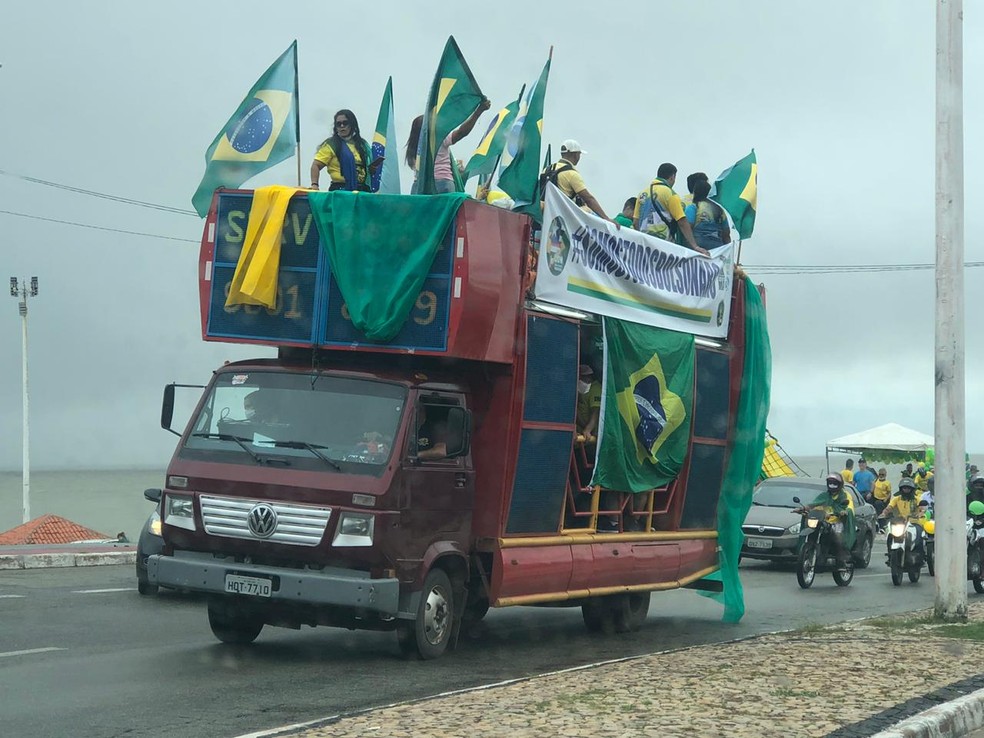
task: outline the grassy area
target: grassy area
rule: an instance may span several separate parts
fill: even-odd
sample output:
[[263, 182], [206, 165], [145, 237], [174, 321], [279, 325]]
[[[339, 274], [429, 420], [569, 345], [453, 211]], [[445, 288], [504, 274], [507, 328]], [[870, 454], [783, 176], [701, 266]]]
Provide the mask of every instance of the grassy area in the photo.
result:
[[952, 624], [940, 625], [932, 629], [932, 634], [945, 637], [979, 641], [984, 641], [984, 622], [971, 622], [966, 624]]

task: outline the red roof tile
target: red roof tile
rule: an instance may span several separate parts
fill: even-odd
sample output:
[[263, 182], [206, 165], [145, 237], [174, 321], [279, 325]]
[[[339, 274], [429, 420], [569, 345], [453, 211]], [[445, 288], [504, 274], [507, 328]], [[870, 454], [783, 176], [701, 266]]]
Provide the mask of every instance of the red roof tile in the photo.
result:
[[85, 540], [110, 538], [103, 534], [52, 514], [46, 514], [0, 534], [0, 545], [47, 544], [70, 543]]

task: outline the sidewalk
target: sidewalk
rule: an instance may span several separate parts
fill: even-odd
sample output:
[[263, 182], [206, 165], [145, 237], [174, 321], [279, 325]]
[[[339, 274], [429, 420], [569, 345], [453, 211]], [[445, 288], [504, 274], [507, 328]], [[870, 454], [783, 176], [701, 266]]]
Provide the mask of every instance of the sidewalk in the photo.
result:
[[[874, 735], [934, 706], [941, 715], [929, 715], [902, 731], [885, 732], [885, 738], [966, 735], [984, 723], [984, 604], [972, 600], [968, 624], [940, 626], [928, 621], [928, 611], [811, 628], [621, 660], [326, 719], [317, 723], [256, 734], [323, 738], [456, 736], [491, 737], [591, 736], [595, 738], [634, 736], [737, 738], [830, 736], [836, 738]], [[407, 679], [423, 666], [412, 662], [407, 667]], [[954, 715], [962, 719], [962, 727], [954, 729]]]
[[4, 545], [0, 547], [0, 570], [106, 565], [123, 564], [135, 564], [137, 543], [122, 543], [113, 541], [104, 543], [94, 542], [87, 543]]

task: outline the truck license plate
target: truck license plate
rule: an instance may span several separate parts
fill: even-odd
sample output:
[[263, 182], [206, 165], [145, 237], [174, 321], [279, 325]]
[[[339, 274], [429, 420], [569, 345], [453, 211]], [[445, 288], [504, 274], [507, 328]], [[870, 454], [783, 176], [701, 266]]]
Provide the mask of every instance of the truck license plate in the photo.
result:
[[746, 541], [747, 548], [766, 549], [771, 549], [773, 546], [773, 542], [771, 539], [753, 538], [747, 538]]
[[272, 591], [272, 580], [264, 578], [227, 574], [225, 578], [225, 592], [229, 593], [265, 597], [271, 597]]

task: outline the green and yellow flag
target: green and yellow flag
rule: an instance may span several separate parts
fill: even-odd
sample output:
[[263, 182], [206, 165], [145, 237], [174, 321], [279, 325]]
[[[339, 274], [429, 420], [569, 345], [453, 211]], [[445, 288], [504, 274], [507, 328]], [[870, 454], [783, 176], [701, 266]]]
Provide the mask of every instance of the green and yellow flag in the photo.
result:
[[757, 203], [757, 161], [754, 149], [749, 154], [718, 176], [709, 197], [723, 207], [730, 215], [741, 239], [748, 239], [753, 233]]
[[596, 465], [591, 484], [616, 491], [638, 493], [665, 485], [679, 474], [687, 454], [692, 419], [695, 352], [694, 336], [605, 317], [604, 322], [605, 363], [603, 400]]
[[493, 171], [506, 143], [506, 138], [517, 115], [525, 88], [525, 85], [517, 99], [499, 111], [497, 115], [491, 122], [486, 132], [466, 166], [464, 177], [465, 182], [473, 176], [480, 176], [489, 174]]
[[512, 209], [540, 218], [541, 214], [537, 190], [540, 172], [540, 155], [545, 97], [551, 62], [549, 57], [537, 81], [528, 92], [510, 132], [502, 156], [497, 188], [510, 196], [515, 204]]
[[434, 159], [443, 140], [472, 114], [484, 98], [452, 35], [448, 39], [428, 96], [418, 147], [418, 194], [431, 194], [435, 193], [434, 172]]
[[192, 199], [193, 206], [201, 217], [207, 216], [214, 191], [219, 187], [236, 188], [258, 173], [288, 158], [295, 153], [298, 140], [296, 45], [296, 40], [268, 69], [253, 86], [233, 115], [206, 151], [206, 171]]

